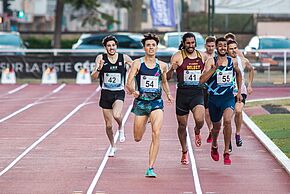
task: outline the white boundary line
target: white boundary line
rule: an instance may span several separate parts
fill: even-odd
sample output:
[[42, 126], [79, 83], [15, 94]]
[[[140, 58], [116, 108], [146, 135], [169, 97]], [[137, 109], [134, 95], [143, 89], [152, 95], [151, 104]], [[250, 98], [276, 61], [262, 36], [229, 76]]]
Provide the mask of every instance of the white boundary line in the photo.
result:
[[22, 85], [18, 87], [13, 90], [9, 91], [8, 94], [12, 94], [15, 93], [20, 90], [28, 86], [27, 82], [26, 84], [22, 84]]
[[259, 140], [264, 146], [285, 169], [290, 176], [290, 159], [273, 143], [269, 137], [265, 135], [259, 127], [249, 118], [245, 112], [243, 112], [243, 119], [245, 123]]
[[29, 104], [22, 108], [16, 111], [5, 117], [1, 119], [0, 118], [0, 123], [1, 123], [9, 119], [22, 112], [30, 108], [35, 105], [40, 101], [58, 92], [65, 87], [65, 84], [60, 85], [58, 88], [57, 88], [51, 92], [49, 94], [42, 97], [34, 102]]
[[250, 102], [248, 103], [253, 102], [268, 101], [277, 100], [281, 100], [290, 99], [290, 97], [278, 97], [276, 98], [269, 98], [257, 99], [247, 100], [247, 102]]
[[187, 139], [188, 149], [189, 155], [190, 157], [192, 172], [193, 177], [194, 181], [195, 188], [196, 194], [202, 194], [202, 191], [200, 183], [198, 174], [197, 167], [195, 159], [193, 152], [191, 141], [189, 136], [188, 127], [186, 127], [187, 136], [186, 141]]
[[26, 148], [24, 152], [23, 152], [15, 159], [4, 169], [0, 172], [0, 177], [4, 174], [9, 170], [18, 162], [27, 154], [39, 144], [47, 137], [52, 133], [66, 121], [78, 111], [84, 106], [89, 104], [91, 104], [87, 101], [99, 91], [98, 88], [87, 98], [86, 98], [84, 102], [80, 104], [73, 110], [68, 114], [60, 121], [55, 125], [51, 128], [36, 141], [27, 148]]
[[[109, 151], [111, 147], [111, 145], [110, 145], [106, 152], [102, 162], [98, 169], [98, 170], [91, 184], [90, 185], [88, 191], [87, 189], [87, 194], [92, 194], [93, 191], [103, 171], [107, 162], [108, 158]], [[130, 104], [128, 108], [122, 122], [122, 125], [123, 127], [128, 118], [130, 113], [133, 106], [133, 104]], [[115, 135], [114, 138], [114, 142], [115, 144], [117, 140], [119, 135], [119, 130], [117, 130]]]

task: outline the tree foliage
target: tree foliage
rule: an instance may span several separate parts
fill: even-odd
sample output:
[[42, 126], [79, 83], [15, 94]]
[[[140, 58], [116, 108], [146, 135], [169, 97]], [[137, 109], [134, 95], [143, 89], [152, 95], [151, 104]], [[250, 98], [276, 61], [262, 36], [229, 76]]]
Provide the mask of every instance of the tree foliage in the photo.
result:
[[[101, 5], [99, 1], [97, 0], [66, 0], [66, 3], [68, 3], [72, 5], [76, 10], [83, 9], [87, 10], [86, 11], [84, 16], [83, 14], [81, 17], [82, 22], [82, 26], [84, 26], [88, 24], [92, 26], [94, 25], [98, 25], [103, 26], [107, 24], [118, 23], [119, 21], [115, 19], [114, 18], [113, 16], [105, 12], [100, 9]], [[112, 0], [112, 1], [116, 7], [121, 8], [125, 8], [129, 9], [132, 5], [132, 1], [130, 0]]]
[[[92, 25], [98, 25], [103, 26], [107, 24], [118, 23], [119, 21], [114, 19], [114, 17], [109, 14], [105, 12], [101, 11], [100, 6], [101, 8], [101, 3], [97, 0], [57, 0], [56, 10], [55, 14], [56, 22], [55, 20], [54, 41], [54, 48], [60, 48], [61, 32], [61, 25], [63, 13], [63, 7], [65, 3], [69, 3], [70, 4], [77, 10], [81, 9], [85, 9], [85, 15], [82, 16], [82, 26], [86, 25], [87, 24], [94, 26]], [[134, 0], [111, 0], [114, 5], [119, 8], [125, 8], [130, 9], [131, 6], [132, 8], [132, 1]]]

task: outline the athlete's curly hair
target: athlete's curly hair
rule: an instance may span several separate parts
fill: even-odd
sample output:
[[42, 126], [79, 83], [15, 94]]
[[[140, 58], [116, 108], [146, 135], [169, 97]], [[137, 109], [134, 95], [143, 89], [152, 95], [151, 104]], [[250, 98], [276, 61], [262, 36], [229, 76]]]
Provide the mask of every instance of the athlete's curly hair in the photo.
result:
[[145, 46], [145, 42], [148, 40], [154, 40], [158, 46], [159, 42], [159, 37], [155, 34], [151, 33], [148, 33], [143, 35], [145, 37], [141, 40], [143, 47]]
[[117, 44], [115, 45], [118, 45], [118, 42], [115, 36], [111, 35], [109, 35], [105, 37], [102, 41], [103, 46], [106, 46], [107, 42], [112, 41], [113, 41]]

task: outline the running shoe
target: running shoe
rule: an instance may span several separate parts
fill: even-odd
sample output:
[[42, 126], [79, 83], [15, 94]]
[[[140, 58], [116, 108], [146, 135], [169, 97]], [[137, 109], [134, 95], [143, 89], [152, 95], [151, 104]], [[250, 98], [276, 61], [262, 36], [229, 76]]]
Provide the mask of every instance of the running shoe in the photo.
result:
[[152, 178], [156, 178], [157, 175], [154, 173], [154, 168], [148, 168], [145, 174], [145, 177]]
[[195, 134], [195, 145], [198, 147], [202, 146], [201, 145], [201, 135], [199, 134]]
[[212, 143], [213, 139], [212, 138], [212, 133], [210, 131], [208, 137], [206, 141], [208, 142], [206, 143]]
[[219, 161], [219, 158], [218, 147], [211, 147], [211, 156], [214, 161]]
[[184, 152], [182, 152], [182, 155], [181, 162], [184, 166], [185, 165], [189, 164], [189, 160], [188, 151]]
[[235, 138], [237, 147], [241, 147], [243, 143], [241, 138], [239, 134], [238, 136], [236, 133]]
[[108, 155], [110, 157], [114, 157], [115, 156], [116, 148], [115, 147], [111, 147]]
[[125, 141], [125, 136], [124, 127], [122, 127], [119, 131], [119, 140], [121, 143]]
[[229, 149], [230, 154], [232, 151], [232, 145], [230, 140]]
[[224, 165], [231, 165], [230, 153], [229, 155], [229, 153], [225, 153], [223, 154], [224, 160]]

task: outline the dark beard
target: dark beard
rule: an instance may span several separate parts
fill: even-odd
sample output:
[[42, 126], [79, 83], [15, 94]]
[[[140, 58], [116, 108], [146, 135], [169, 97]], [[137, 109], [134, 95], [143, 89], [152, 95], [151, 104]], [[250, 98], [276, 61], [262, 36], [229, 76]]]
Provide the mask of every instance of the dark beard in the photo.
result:
[[[190, 54], [191, 54], [196, 50], [194, 48], [190, 47], [191, 48], [186, 48], [186, 52]], [[189, 51], [189, 49], [194, 49], [191, 51]]]
[[116, 54], [116, 52], [115, 52], [112, 54], [108, 52], [106, 53], [111, 56], [112, 56]]

